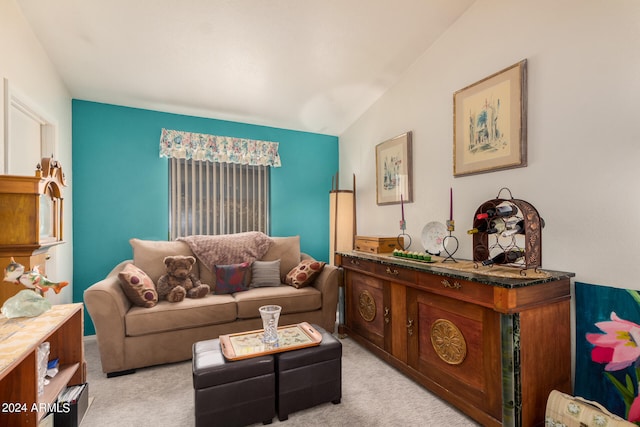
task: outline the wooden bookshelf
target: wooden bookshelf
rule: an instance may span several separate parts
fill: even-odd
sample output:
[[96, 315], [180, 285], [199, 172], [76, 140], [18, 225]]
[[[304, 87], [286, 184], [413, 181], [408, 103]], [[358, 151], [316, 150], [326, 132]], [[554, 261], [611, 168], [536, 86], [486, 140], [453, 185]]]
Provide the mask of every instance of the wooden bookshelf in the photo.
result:
[[[0, 426], [37, 426], [41, 419], [54, 405], [60, 392], [70, 385], [82, 384], [86, 382], [86, 364], [84, 356], [83, 333], [83, 303], [56, 305], [38, 317], [8, 319], [0, 314], [0, 406]], [[59, 358], [59, 373], [45, 386], [43, 395], [38, 395], [37, 366], [37, 347], [44, 342], [50, 342], [50, 351], [49, 360]]]

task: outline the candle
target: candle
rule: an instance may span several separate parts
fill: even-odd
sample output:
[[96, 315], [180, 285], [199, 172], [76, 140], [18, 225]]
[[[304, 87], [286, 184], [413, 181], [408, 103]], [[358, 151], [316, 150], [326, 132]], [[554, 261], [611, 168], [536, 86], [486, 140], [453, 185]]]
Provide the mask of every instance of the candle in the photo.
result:
[[402, 217], [401, 218], [404, 223], [405, 218], [404, 213], [404, 207], [403, 196], [401, 193], [401, 213]]
[[452, 189], [450, 186], [450, 220], [453, 220], [453, 202]]

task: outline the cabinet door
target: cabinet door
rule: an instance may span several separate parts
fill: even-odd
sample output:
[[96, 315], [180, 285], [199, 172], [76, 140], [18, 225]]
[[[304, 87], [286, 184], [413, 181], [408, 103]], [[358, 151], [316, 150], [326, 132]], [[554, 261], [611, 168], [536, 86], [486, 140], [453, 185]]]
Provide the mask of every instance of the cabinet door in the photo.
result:
[[409, 288], [407, 295], [408, 324], [414, 326], [407, 330], [408, 336], [408, 364], [428, 378], [427, 385], [437, 393], [441, 394], [458, 406], [473, 411], [479, 410], [498, 420], [502, 417], [501, 357], [500, 350], [500, 315], [488, 308], [429, 292]]
[[389, 320], [389, 289], [388, 282], [370, 276], [347, 270], [346, 275], [346, 321], [348, 328], [382, 349], [388, 348], [384, 341], [389, 337], [384, 331], [388, 328]]

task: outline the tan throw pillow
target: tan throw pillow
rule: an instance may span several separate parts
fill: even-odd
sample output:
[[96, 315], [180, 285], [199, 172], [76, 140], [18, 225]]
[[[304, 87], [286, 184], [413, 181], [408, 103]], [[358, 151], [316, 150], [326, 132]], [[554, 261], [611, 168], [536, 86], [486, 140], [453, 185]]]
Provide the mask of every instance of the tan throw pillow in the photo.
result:
[[310, 285], [316, 277], [322, 270], [326, 263], [321, 261], [311, 260], [303, 260], [286, 275], [285, 283], [296, 288], [301, 288]]
[[284, 279], [288, 272], [292, 270], [300, 261], [300, 236], [280, 237], [270, 237], [273, 241], [267, 252], [259, 261], [274, 261], [280, 259], [280, 273], [281, 281], [284, 282]]
[[[133, 250], [133, 260], [135, 265], [147, 273], [147, 274], [155, 284], [160, 277], [166, 273], [166, 267], [164, 263], [164, 258], [168, 256], [184, 255], [185, 256], [194, 256], [188, 244], [181, 241], [160, 241], [142, 240], [134, 238], [129, 240]], [[191, 272], [198, 278], [200, 277], [198, 262], [193, 267]]]
[[124, 268], [118, 275], [122, 287], [124, 292], [132, 303], [138, 306], [148, 308], [155, 306], [158, 301], [158, 295], [154, 283], [146, 273], [132, 264], [127, 264]]

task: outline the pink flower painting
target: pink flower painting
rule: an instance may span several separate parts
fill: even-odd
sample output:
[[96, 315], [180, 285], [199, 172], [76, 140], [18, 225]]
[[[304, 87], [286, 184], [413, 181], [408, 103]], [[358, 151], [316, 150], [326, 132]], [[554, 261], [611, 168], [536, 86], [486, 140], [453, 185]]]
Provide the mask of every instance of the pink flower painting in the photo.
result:
[[[640, 378], [640, 369], [639, 365], [640, 357], [640, 325], [620, 318], [615, 312], [611, 312], [610, 320], [594, 323], [604, 333], [587, 333], [586, 338], [588, 342], [594, 345], [591, 354], [592, 361], [597, 363], [606, 364], [604, 368], [604, 375], [613, 385], [617, 390], [625, 403], [627, 420], [636, 423], [640, 421], [640, 397], [638, 397], [638, 378]], [[625, 370], [631, 366], [635, 372], [635, 382], [629, 373], [624, 374], [624, 381], [620, 381], [612, 372]], [[636, 290], [628, 292], [638, 301], [639, 296]]]
[[590, 333], [586, 335], [586, 339], [596, 347], [592, 351], [592, 361], [599, 363], [608, 363], [605, 367], [605, 371], [618, 371], [634, 364], [640, 356], [640, 326], [632, 322], [622, 319], [613, 312], [611, 314], [611, 321], [596, 322], [596, 326], [606, 334]]

